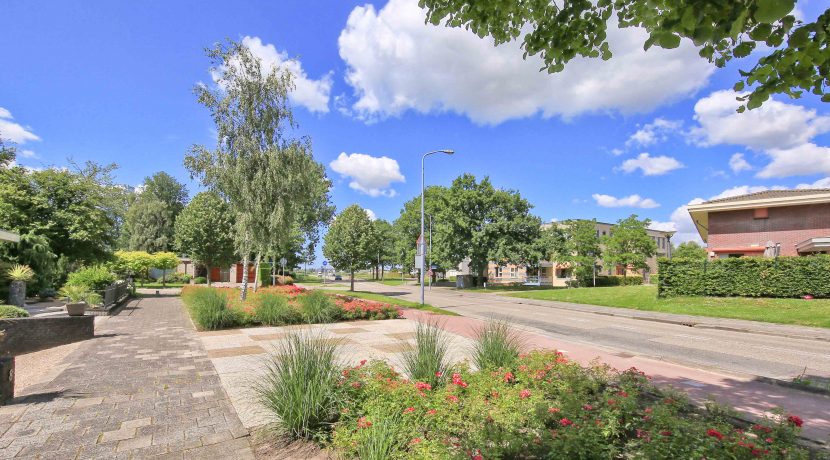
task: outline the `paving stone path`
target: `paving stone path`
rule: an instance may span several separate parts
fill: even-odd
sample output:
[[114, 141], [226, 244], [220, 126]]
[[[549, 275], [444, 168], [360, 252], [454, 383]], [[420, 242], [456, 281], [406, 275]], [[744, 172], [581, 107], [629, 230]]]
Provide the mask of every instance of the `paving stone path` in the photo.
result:
[[108, 459], [161, 457], [166, 458], [231, 458], [238, 460], [253, 458], [248, 431], [242, 424], [220, 383], [219, 378], [178, 297], [138, 298], [130, 302], [119, 315], [107, 318], [96, 325], [96, 338], [84, 343], [67, 358], [72, 364], [51, 382], [26, 388], [25, 393], [0, 408], [0, 458]]

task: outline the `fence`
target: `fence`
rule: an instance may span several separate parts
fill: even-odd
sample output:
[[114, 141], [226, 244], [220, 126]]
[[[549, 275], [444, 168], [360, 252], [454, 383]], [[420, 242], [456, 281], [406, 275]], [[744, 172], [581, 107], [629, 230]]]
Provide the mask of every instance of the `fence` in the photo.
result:
[[107, 309], [119, 303], [130, 296], [134, 288], [132, 280], [120, 280], [113, 283], [103, 290], [102, 293], [103, 302], [101, 308]]

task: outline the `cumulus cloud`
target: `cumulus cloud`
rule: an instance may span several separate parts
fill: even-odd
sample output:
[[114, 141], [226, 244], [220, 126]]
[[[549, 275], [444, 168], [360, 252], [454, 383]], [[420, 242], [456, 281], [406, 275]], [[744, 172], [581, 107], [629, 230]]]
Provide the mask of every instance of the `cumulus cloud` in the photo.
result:
[[396, 195], [396, 191], [390, 187], [393, 182], [405, 182], [405, 177], [401, 174], [398, 162], [385, 156], [377, 157], [360, 153], [347, 154], [343, 151], [329, 166], [343, 177], [350, 178], [349, 187], [360, 192], [373, 197], [382, 196], [392, 197]]
[[366, 208], [364, 208], [364, 209], [368, 216], [371, 221], [373, 221], [377, 220], [377, 217], [374, 211], [370, 209]]
[[729, 164], [730, 169], [736, 174], [745, 171], [753, 169], [751, 165], [745, 160], [742, 153], [735, 153], [730, 157]]
[[641, 147], [648, 146], [667, 140], [669, 134], [676, 132], [682, 127], [682, 121], [669, 120], [662, 118], [656, 118], [653, 122], [643, 126], [630, 136], [626, 143], [627, 147], [637, 146]]
[[31, 132], [31, 128], [27, 126], [24, 126], [15, 122], [11, 112], [7, 109], [0, 107], [0, 137], [4, 140], [19, 144], [23, 144], [30, 141], [37, 141], [41, 140], [38, 136]]
[[637, 194], [633, 194], [626, 197], [618, 198], [614, 196], [602, 194], [593, 194], [592, 197], [600, 207], [629, 207], [642, 208], [646, 209], [659, 207], [659, 204], [651, 198], [644, 198]]
[[650, 156], [649, 153], [641, 153], [635, 158], [626, 160], [621, 164], [620, 169], [626, 173], [630, 173], [640, 169], [645, 176], [663, 175], [669, 172], [683, 167], [684, 165], [674, 158], [666, 156]]
[[[696, 102], [694, 119], [699, 123], [688, 132], [690, 141], [700, 146], [729, 145], [741, 145], [764, 154], [772, 161], [757, 173], [757, 177], [767, 178], [830, 173], [830, 149], [810, 142], [816, 136], [830, 131], [830, 116], [820, 115], [815, 110], [770, 99], [759, 108], [741, 113], [735, 112], [740, 103], [734, 98], [746, 94], [726, 90], [715, 92]], [[735, 164], [742, 170], [751, 169], [750, 165], [740, 156]]]
[[[329, 109], [329, 102], [332, 84], [332, 71], [316, 80], [309, 77], [299, 60], [290, 58], [287, 52], [277, 50], [273, 44], [266, 44], [258, 37], [245, 36], [242, 40], [242, 44], [250, 50], [252, 54], [260, 59], [265, 71], [270, 71], [276, 67], [288, 70], [292, 74], [295, 87], [289, 94], [289, 98], [292, 103], [305, 107], [312, 112], [327, 113]], [[212, 74], [214, 81], [218, 80], [219, 74]]]
[[340, 55], [347, 65], [346, 81], [353, 87], [354, 97], [350, 109], [356, 117], [370, 121], [411, 110], [422, 113], [451, 112], [464, 115], [479, 124], [497, 124], [507, 120], [540, 115], [570, 117], [588, 112], [647, 112], [662, 104], [690, 95], [706, 85], [714, 67], [699, 57], [694, 46], [686, 40], [678, 49], [667, 50], [656, 47], [645, 53], [642, 46], [648, 35], [642, 29], [609, 27], [608, 36], [614, 58], [608, 61], [578, 58], [571, 61], [563, 72], [555, 74], [540, 72], [543, 63], [537, 56], [522, 60], [523, 52], [516, 41], [495, 47], [491, 38], [482, 39], [463, 29], [425, 24], [423, 10], [418, 7], [417, 0], [390, 0], [380, 11], [371, 5], [359, 6], [352, 11], [338, 41]]

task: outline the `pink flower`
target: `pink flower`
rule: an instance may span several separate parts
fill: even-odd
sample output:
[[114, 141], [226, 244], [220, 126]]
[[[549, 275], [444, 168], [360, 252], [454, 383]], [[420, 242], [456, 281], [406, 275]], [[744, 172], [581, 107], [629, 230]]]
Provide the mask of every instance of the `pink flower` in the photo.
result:
[[447, 400], [451, 402], [456, 403], [460, 400], [459, 399], [457, 396], [453, 395], [448, 395], [447, 398]]
[[791, 424], [797, 427], [802, 427], [803, 423], [803, 420], [798, 416], [794, 415], [790, 415], [787, 417], [787, 421]]
[[509, 372], [505, 373], [503, 378], [505, 382], [511, 382], [514, 380], [514, 376], [512, 372]]
[[434, 415], [438, 412], [434, 409], [430, 409], [425, 413], [428, 415]]
[[411, 445], [417, 444], [421, 442], [423, 440], [419, 437], [415, 437], [417, 438], [413, 438], [409, 443]]
[[442, 372], [439, 371], [435, 373], [435, 376], [439, 378], [443, 376]]
[[549, 407], [548, 409], [548, 413], [556, 413], [560, 412], [560, 409], [555, 407]]
[[520, 397], [521, 399], [525, 399], [531, 396], [531, 394], [530, 390], [526, 389], [525, 389], [520, 392]]
[[593, 406], [589, 404], [586, 404], [582, 406], [584, 410], [591, 411], [589, 410], [593, 410]]
[[410, 413], [415, 411], [415, 408], [413, 407], [408, 407], [402, 412], [405, 413]]
[[420, 390], [418, 391], [430, 390], [432, 389], [431, 385], [427, 383], [421, 382], [416, 382], [415, 385], [416, 389]]
[[565, 427], [573, 425], [573, 422], [567, 418], [561, 418], [559, 422], [561, 426]]
[[724, 436], [723, 435], [723, 434], [716, 430], [712, 428], [711, 428], [707, 430], [707, 434], [708, 436], [717, 438], [718, 440], [722, 440]]
[[467, 383], [463, 381], [461, 374], [455, 372], [452, 376], [452, 383], [456, 385], [463, 387], [461, 388], [465, 388], [469, 385]]
[[372, 426], [372, 422], [368, 421], [365, 417], [360, 417], [357, 422], [358, 427], [361, 428], [367, 428]]

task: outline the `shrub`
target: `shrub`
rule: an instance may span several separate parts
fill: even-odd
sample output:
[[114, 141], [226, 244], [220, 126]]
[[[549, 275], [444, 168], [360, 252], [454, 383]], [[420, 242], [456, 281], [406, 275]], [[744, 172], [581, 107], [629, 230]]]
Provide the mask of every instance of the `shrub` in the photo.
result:
[[487, 369], [510, 368], [515, 364], [524, 345], [524, 341], [522, 337], [515, 329], [511, 328], [508, 322], [500, 320], [490, 320], [478, 328], [475, 333], [472, 357], [473, 363], [480, 369]]
[[8, 278], [13, 281], [19, 281], [28, 282], [33, 279], [35, 274], [31, 267], [27, 265], [18, 264], [11, 267], [6, 273]]
[[86, 267], [69, 274], [66, 285], [75, 286], [84, 286], [96, 291], [104, 289], [115, 281], [116, 277], [105, 266], [99, 265], [98, 266]]
[[200, 329], [205, 330], [214, 330], [231, 327], [238, 326], [245, 322], [242, 313], [229, 308], [229, 302], [227, 294], [215, 288], [202, 287], [202, 288], [189, 289], [182, 296], [183, 300], [189, 307], [193, 320]]
[[334, 302], [341, 311], [339, 316], [343, 319], [352, 320], [368, 320], [391, 319], [400, 318], [402, 315], [400, 309], [395, 306], [385, 303], [347, 297], [338, 297]]
[[85, 302], [90, 305], [100, 304], [102, 301], [102, 296], [91, 290], [86, 285], [73, 285], [67, 284], [60, 290], [59, 295], [64, 298], [68, 299], [69, 302]]
[[304, 322], [311, 324], [320, 323], [327, 323], [332, 322], [338, 319], [339, 310], [335, 305], [332, 299], [328, 295], [321, 291], [315, 290], [311, 290], [307, 294], [297, 297], [301, 307], [301, 312]]
[[658, 296], [697, 295], [718, 296], [775, 297], [798, 297], [809, 294], [815, 297], [830, 297], [830, 255], [817, 255], [819, 256], [764, 258], [760, 257], [730, 258], [700, 261], [659, 259], [658, 263], [660, 276], [658, 280]]
[[20, 318], [29, 317], [29, 313], [24, 309], [15, 306], [9, 305], [0, 305], [0, 318]]
[[288, 435], [294, 438], [310, 439], [329, 428], [337, 418], [342, 397], [340, 382], [341, 369], [337, 363], [336, 354], [337, 343], [319, 336], [296, 334], [292, 334], [282, 341], [268, 361], [265, 374], [261, 381], [255, 384], [254, 388], [262, 404], [275, 415], [277, 426]]
[[54, 298], [58, 295], [57, 291], [53, 288], [49, 287], [39, 289], [38, 296], [41, 300], [50, 298]]
[[255, 301], [255, 310], [254, 312], [255, 320], [263, 324], [271, 326], [278, 326], [298, 323], [302, 321], [302, 316], [299, 311], [290, 305], [286, 296], [273, 292], [264, 292], [257, 295]]
[[207, 283], [207, 279], [208, 278], [199, 276], [194, 278], [193, 279], [194, 284], [205, 284]]
[[429, 384], [434, 387], [444, 381], [449, 364], [448, 354], [451, 343], [451, 338], [438, 324], [419, 322], [416, 329], [415, 345], [403, 351], [401, 356], [403, 369], [409, 375], [411, 379]]
[[278, 286], [279, 285], [292, 285], [294, 284], [294, 280], [291, 276], [285, 275], [286, 276], [281, 275], [277, 275], [276, 278]]
[[[722, 459], [808, 459], [810, 453], [796, 443], [802, 420], [782, 413], [747, 427], [733, 426], [727, 414], [715, 409], [694, 409], [682, 394], [672, 390], [661, 390], [651, 384], [647, 376], [635, 369], [619, 372], [603, 366], [582, 367], [569, 361], [560, 352], [536, 351], [520, 357], [513, 368], [472, 372], [462, 365], [453, 368], [452, 382], [437, 388], [418, 381], [406, 380], [387, 365], [379, 362], [347, 369], [342, 386], [347, 392], [332, 438], [337, 453], [344, 458], [362, 458], [373, 450], [393, 459], [415, 458], [626, 459], [680, 459], [699, 458]], [[382, 432], [386, 441], [377, 439]]]

